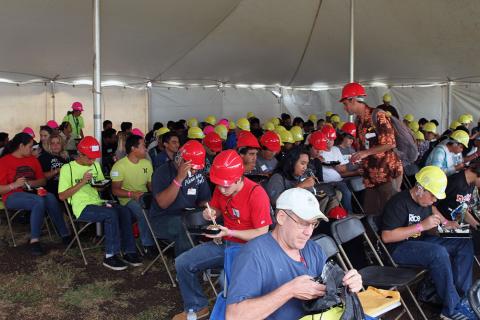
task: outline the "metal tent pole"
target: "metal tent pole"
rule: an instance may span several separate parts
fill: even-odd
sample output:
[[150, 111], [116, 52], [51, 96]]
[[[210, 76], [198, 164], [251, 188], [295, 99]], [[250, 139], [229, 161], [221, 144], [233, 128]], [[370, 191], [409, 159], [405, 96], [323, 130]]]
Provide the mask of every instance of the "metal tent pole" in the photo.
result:
[[[349, 82], [354, 82], [354, 28], [354, 4], [355, 0], [350, 0], [350, 55], [350, 59]], [[349, 122], [354, 122], [354, 115], [350, 114], [348, 117]]]

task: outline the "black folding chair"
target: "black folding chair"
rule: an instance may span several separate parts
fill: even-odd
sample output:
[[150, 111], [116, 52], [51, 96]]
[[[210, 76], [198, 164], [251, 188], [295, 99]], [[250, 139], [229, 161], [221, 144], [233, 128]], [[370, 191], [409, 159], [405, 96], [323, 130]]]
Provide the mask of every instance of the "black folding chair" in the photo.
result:
[[470, 304], [471, 307], [475, 313], [478, 319], [479, 318], [480, 320], [480, 280], [477, 280], [472, 286], [469, 290], [468, 295], [468, 300]]
[[[165, 252], [174, 246], [176, 242], [162, 239], [157, 239], [157, 238], [151, 225], [149, 217], [149, 212], [153, 198], [152, 193], [146, 193], [141, 197], [140, 202], [142, 206], [142, 211], [148, 227], [151, 234], [154, 240], [156, 247], [158, 251], [158, 254], [142, 272], [142, 276], [148, 271], [159, 258], [161, 259], [164, 266], [171, 281], [173, 287], [176, 287], [176, 283], [173, 277], [169, 267], [167, 263], [167, 260], [165, 256]], [[160, 245], [160, 242], [164, 243], [165, 245], [163, 249]]]
[[[363, 236], [370, 249], [373, 253], [379, 265], [367, 266], [359, 271], [365, 285], [394, 290], [398, 288], [405, 288], [409, 293], [412, 299], [423, 315], [423, 311], [420, 307], [415, 297], [408, 286], [413, 283], [417, 278], [417, 272], [411, 269], [389, 266], [385, 266], [367, 235], [364, 227], [359, 219], [355, 217], [350, 217], [333, 222], [331, 226], [332, 235], [339, 248], [339, 249], [349, 268], [354, 268], [341, 245], [359, 236]], [[401, 303], [405, 311], [408, 315], [410, 319], [414, 320], [413, 316], [407, 306], [402, 297], [400, 297]]]
[[327, 260], [328, 260], [334, 257], [338, 262], [342, 268], [342, 269], [346, 271], [347, 269], [346, 265], [342, 257], [339, 252], [339, 250], [335, 242], [332, 238], [327, 235], [321, 234], [319, 234], [314, 236], [310, 239], [313, 241], [321, 247], [323, 252], [325, 255]]

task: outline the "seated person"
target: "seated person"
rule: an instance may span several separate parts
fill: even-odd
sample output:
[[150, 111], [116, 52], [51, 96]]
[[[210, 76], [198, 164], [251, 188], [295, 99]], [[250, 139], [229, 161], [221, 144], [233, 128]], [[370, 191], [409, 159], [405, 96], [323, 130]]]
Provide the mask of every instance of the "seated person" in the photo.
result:
[[216, 186], [210, 205], [210, 210], [205, 208], [204, 219], [216, 221], [223, 218], [224, 226], [218, 225], [220, 232], [216, 235], [206, 235], [216, 240], [201, 244], [184, 253], [176, 259], [175, 263], [179, 285], [183, 300], [185, 311], [175, 316], [174, 320], [186, 319], [187, 310], [192, 309], [197, 313], [197, 320], [208, 316], [208, 299], [203, 293], [198, 278], [199, 273], [211, 268], [222, 268], [224, 261], [224, 251], [226, 246], [241, 245], [254, 238], [268, 232], [268, 228], [271, 223], [270, 208], [267, 195], [262, 187], [243, 176], [244, 170], [242, 159], [234, 150], [227, 150], [220, 153], [213, 162], [210, 175], [211, 180]]
[[464, 164], [465, 163], [461, 162], [456, 165], [455, 160], [457, 154], [461, 156], [463, 149], [468, 147], [469, 137], [467, 133], [461, 130], [455, 130], [450, 136], [444, 143], [439, 143], [432, 151], [429, 155], [427, 159], [425, 164], [428, 166], [436, 166], [443, 170], [446, 174], [448, 176], [464, 168]]
[[152, 192], [154, 199], [150, 212], [150, 218], [153, 229], [157, 238], [166, 239], [174, 242], [175, 257], [192, 247], [184, 230], [181, 218], [185, 208], [192, 208], [204, 206], [207, 201], [210, 200], [211, 194], [207, 181], [201, 171], [205, 165], [205, 150], [202, 144], [194, 140], [190, 140], [181, 147], [175, 156], [173, 161], [169, 161], [157, 168], [154, 172], [152, 179]]
[[[136, 252], [136, 247], [132, 229], [133, 217], [130, 211], [123, 206], [106, 204], [100, 197], [97, 189], [92, 186], [90, 182], [104, 180], [104, 176], [99, 164], [94, 161], [101, 156], [100, 146], [97, 140], [91, 136], [87, 136], [79, 142], [77, 147], [78, 157], [73, 161], [63, 166], [60, 172], [59, 185], [59, 198], [63, 201], [67, 201], [72, 207], [73, 213], [77, 219], [84, 221], [99, 222], [103, 223], [105, 235], [105, 248], [106, 254], [102, 264], [108, 268], [114, 270], [123, 270], [127, 268], [127, 264], [134, 266], [138, 266], [142, 265], [141, 261]], [[123, 257], [119, 256], [123, 249]]]
[[40, 243], [41, 230], [44, 223], [45, 214], [48, 214], [62, 238], [64, 244], [68, 244], [71, 238], [70, 233], [63, 218], [63, 214], [53, 193], [47, 193], [43, 196], [24, 191], [29, 188], [41, 187], [46, 185], [46, 179], [39, 161], [32, 154], [33, 139], [28, 133], [18, 133], [6, 146], [4, 152], [0, 160], [0, 193], [2, 196], [2, 200], [6, 208], [13, 209], [29, 210], [31, 212], [30, 217], [30, 247], [32, 255], [42, 255], [46, 253]]
[[244, 174], [248, 176], [250, 174], [255, 170], [256, 163], [259, 150], [260, 146], [256, 137], [250, 132], [246, 131], [242, 131], [239, 136], [237, 142], [237, 150], [242, 159], [245, 170]]
[[130, 210], [137, 220], [140, 233], [141, 242], [147, 256], [154, 258], [157, 254], [157, 250], [152, 236], [145, 219], [141, 205], [139, 201], [143, 194], [151, 188], [151, 179], [153, 172], [152, 163], [145, 159], [146, 153], [145, 141], [142, 137], [135, 135], [130, 135], [126, 141], [126, 148], [127, 156], [116, 162], [112, 168], [110, 174], [112, 181], [112, 193], [117, 196], [121, 205], [126, 207]]
[[260, 174], [271, 175], [278, 165], [278, 161], [275, 156], [281, 149], [281, 144], [279, 136], [275, 132], [271, 131], [266, 131], [260, 139], [261, 150], [259, 152], [257, 156], [256, 166], [253, 174]]
[[161, 136], [161, 144], [163, 145], [164, 149], [153, 158], [152, 159], [152, 164], [154, 169], [158, 168], [161, 165], [173, 160], [175, 155], [179, 149], [180, 144], [178, 135], [174, 132], [167, 132]]
[[106, 172], [110, 172], [113, 165], [115, 163], [114, 158], [117, 147], [117, 139], [116, 130], [112, 128], [106, 128], [102, 133], [102, 166]]
[[[277, 223], [273, 231], [250, 241], [241, 250], [236, 257], [233, 264], [232, 277], [228, 288], [226, 318], [234, 320], [239, 319], [300, 319], [304, 314], [301, 301], [322, 297], [325, 293], [325, 286], [311, 280], [322, 273], [326, 258], [320, 247], [309, 239], [315, 229], [319, 224], [319, 219], [328, 220], [319, 209], [319, 203], [311, 193], [301, 188], [292, 188], [284, 192], [278, 197], [276, 205], [276, 215]], [[343, 279], [343, 284], [349, 288], [351, 292], [358, 292], [362, 287], [361, 277], [356, 270], [349, 270]]]
[[[349, 182], [351, 187], [356, 193], [365, 189], [365, 185], [363, 183], [363, 171], [362, 167], [357, 164], [350, 163], [350, 158], [356, 151], [353, 146], [354, 141], [356, 137], [356, 127], [354, 123], [348, 122], [342, 126], [340, 133], [341, 136], [339, 145], [337, 147], [340, 151], [344, 158], [344, 162], [348, 162], [345, 167], [345, 171], [340, 170], [340, 174]], [[343, 166], [339, 167], [342, 168]]]
[[60, 170], [62, 166], [70, 161], [68, 153], [64, 148], [65, 146], [63, 139], [59, 135], [54, 133], [55, 134], [50, 135], [46, 142], [45, 141], [44, 150], [38, 159], [42, 167], [45, 177], [47, 181], [45, 188], [47, 191], [53, 194], [58, 198], [58, 186], [59, 176]]
[[382, 240], [386, 243], [390, 250], [393, 259], [399, 264], [420, 266], [428, 269], [438, 294], [443, 303], [441, 319], [477, 319], [465, 297], [472, 283], [473, 243], [469, 238], [443, 238], [423, 231], [435, 229], [442, 223], [446, 228], [458, 228], [457, 223], [445, 219], [433, 204], [438, 199], [446, 199], [445, 191], [447, 184], [447, 178], [444, 172], [436, 166], [428, 166], [421, 169], [415, 176], [417, 182], [413, 188], [396, 194], [386, 204], [383, 211], [381, 233]]
[[203, 144], [206, 152], [206, 159], [205, 168], [204, 170], [205, 174], [209, 175], [211, 166], [215, 157], [218, 153], [222, 151], [222, 144], [223, 142], [221, 138], [218, 133], [214, 132], [211, 132], [207, 134], [203, 140]]

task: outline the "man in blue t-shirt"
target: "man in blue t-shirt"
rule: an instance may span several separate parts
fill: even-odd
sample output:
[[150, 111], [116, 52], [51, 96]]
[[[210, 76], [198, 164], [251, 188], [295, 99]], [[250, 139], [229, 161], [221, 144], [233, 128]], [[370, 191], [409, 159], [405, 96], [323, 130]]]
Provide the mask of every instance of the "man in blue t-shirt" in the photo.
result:
[[[231, 319], [300, 319], [303, 315], [302, 300], [309, 300], [325, 295], [326, 286], [312, 280], [321, 274], [326, 260], [325, 255], [317, 244], [309, 240], [314, 230], [319, 224], [319, 219], [328, 220], [320, 210], [318, 201], [313, 194], [303, 188], [292, 188], [283, 192], [276, 201], [276, 211], [277, 225], [272, 232], [258, 237], [248, 242], [235, 259], [232, 271], [232, 278], [228, 288], [226, 318]], [[342, 281], [353, 292], [358, 292], [362, 286], [361, 277], [356, 270], [349, 270]]]

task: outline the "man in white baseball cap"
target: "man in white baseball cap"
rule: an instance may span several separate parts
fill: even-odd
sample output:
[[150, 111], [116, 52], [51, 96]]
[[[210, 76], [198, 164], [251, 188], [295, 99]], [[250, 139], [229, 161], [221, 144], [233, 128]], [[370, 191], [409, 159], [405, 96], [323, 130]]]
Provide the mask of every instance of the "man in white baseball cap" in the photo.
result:
[[[231, 274], [232, 278], [228, 286], [227, 305], [226, 315], [228, 319], [300, 319], [303, 315], [302, 300], [309, 300], [325, 295], [326, 286], [311, 280], [321, 274], [326, 261], [326, 257], [319, 246], [310, 239], [314, 229], [319, 225], [321, 219], [328, 222], [327, 217], [320, 211], [318, 202], [313, 194], [303, 188], [293, 188], [285, 191], [279, 196], [276, 202], [276, 212], [277, 224], [272, 232], [258, 237], [248, 242], [241, 250], [235, 258]], [[362, 279], [356, 270], [349, 270], [343, 279], [343, 284], [353, 292], [358, 292], [362, 286]]]

